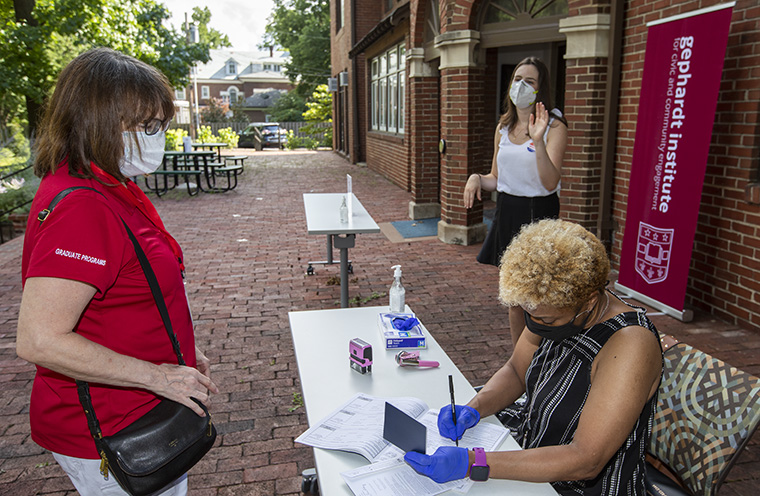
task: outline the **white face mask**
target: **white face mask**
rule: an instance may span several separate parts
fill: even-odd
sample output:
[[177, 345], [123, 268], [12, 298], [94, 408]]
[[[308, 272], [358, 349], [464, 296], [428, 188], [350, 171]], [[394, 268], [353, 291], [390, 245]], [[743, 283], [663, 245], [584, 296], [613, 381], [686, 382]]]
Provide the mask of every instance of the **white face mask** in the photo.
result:
[[512, 102], [519, 108], [526, 108], [535, 103], [537, 91], [533, 87], [523, 80], [512, 82], [509, 95]]
[[[151, 173], [157, 170], [161, 165], [163, 161], [165, 142], [165, 131], [160, 131], [153, 135], [148, 136], [145, 132], [123, 131], [124, 151], [124, 155], [120, 164], [120, 170], [123, 175], [127, 177], [132, 177]], [[139, 151], [135, 143], [135, 137], [139, 143]]]

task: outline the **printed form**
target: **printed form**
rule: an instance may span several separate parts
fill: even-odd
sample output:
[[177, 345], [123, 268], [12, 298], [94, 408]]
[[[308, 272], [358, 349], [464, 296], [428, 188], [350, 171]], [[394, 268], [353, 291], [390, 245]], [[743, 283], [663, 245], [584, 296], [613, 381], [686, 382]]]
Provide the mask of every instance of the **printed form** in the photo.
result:
[[[405, 494], [432, 496], [450, 490], [466, 493], [474, 483], [468, 479], [439, 484], [416, 472], [403, 461], [404, 452], [386, 441], [383, 437], [384, 411], [386, 401], [390, 403], [425, 425], [428, 431], [426, 453], [433, 454], [439, 446], [455, 446], [455, 442], [440, 435], [437, 426], [438, 410], [432, 410], [420, 399], [407, 397], [379, 398], [360, 393], [356, 395], [297, 438], [296, 442], [319, 448], [347, 451], [360, 454], [373, 463], [341, 474], [356, 496], [379, 496]], [[459, 444], [465, 448], [482, 447], [489, 451], [498, 448], [509, 434], [507, 429], [500, 425], [482, 422], [465, 432]]]

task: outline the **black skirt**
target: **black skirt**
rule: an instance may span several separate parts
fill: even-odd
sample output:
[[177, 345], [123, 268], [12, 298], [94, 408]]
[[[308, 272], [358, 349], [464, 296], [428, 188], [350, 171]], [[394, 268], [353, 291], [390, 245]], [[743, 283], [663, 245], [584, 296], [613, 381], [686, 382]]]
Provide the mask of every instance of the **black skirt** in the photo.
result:
[[558, 218], [560, 209], [559, 198], [556, 192], [544, 197], [521, 197], [499, 192], [498, 194], [496, 212], [490, 229], [487, 235], [477, 259], [480, 263], [499, 266], [502, 254], [513, 238], [520, 230], [523, 225], [531, 223], [537, 220], [549, 218]]

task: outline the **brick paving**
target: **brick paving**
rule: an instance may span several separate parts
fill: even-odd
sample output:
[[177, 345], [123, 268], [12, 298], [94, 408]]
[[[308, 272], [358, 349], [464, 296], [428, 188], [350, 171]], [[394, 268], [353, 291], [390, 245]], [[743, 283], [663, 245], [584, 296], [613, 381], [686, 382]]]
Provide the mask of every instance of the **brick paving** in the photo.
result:
[[[188, 271], [188, 285], [199, 344], [212, 361], [212, 375], [222, 392], [213, 398], [211, 411], [220, 434], [215, 447], [190, 473], [191, 495], [295, 495], [300, 493], [300, 472], [314, 464], [310, 449], [292, 442], [307, 426], [305, 414], [293, 401], [300, 388], [287, 318], [288, 311], [339, 307], [338, 267], [315, 266], [315, 276], [305, 276], [306, 261], [325, 258], [325, 237], [307, 235], [302, 193], [344, 191], [346, 173], [352, 174], [355, 193], [378, 223], [406, 219], [410, 195], [368, 169], [351, 165], [332, 152], [250, 151], [238, 189], [224, 194], [189, 197], [180, 190], [154, 201], [165, 223], [184, 248]], [[472, 384], [482, 384], [511, 354], [506, 310], [497, 303], [497, 270], [474, 261], [479, 246], [454, 246], [431, 240], [392, 243], [382, 234], [361, 234], [350, 252], [355, 273], [349, 278], [352, 305], [382, 305], [392, 277], [391, 265], [402, 264], [408, 302]], [[0, 495], [75, 495], [73, 487], [49, 454], [30, 441], [27, 407], [35, 369], [15, 355], [15, 330], [21, 294], [20, 273], [22, 238], [0, 245], [0, 447]], [[659, 329], [754, 375], [760, 375], [760, 332], [742, 329], [700, 314], [688, 325], [663, 315], [652, 317]], [[760, 486], [760, 437], [756, 435], [730, 474], [720, 496], [755, 496]]]

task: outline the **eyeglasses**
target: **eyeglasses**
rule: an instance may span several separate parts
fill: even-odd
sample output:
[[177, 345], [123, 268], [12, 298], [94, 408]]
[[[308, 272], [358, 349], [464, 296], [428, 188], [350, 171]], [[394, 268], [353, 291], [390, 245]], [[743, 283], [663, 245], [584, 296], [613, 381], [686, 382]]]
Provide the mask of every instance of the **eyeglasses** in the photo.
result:
[[168, 127], [169, 122], [155, 118], [150, 120], [143, 123], [142, 124], [145, 130], [146, 135], [151, 136], [156, 134], [160, 131], [165, 131]]

